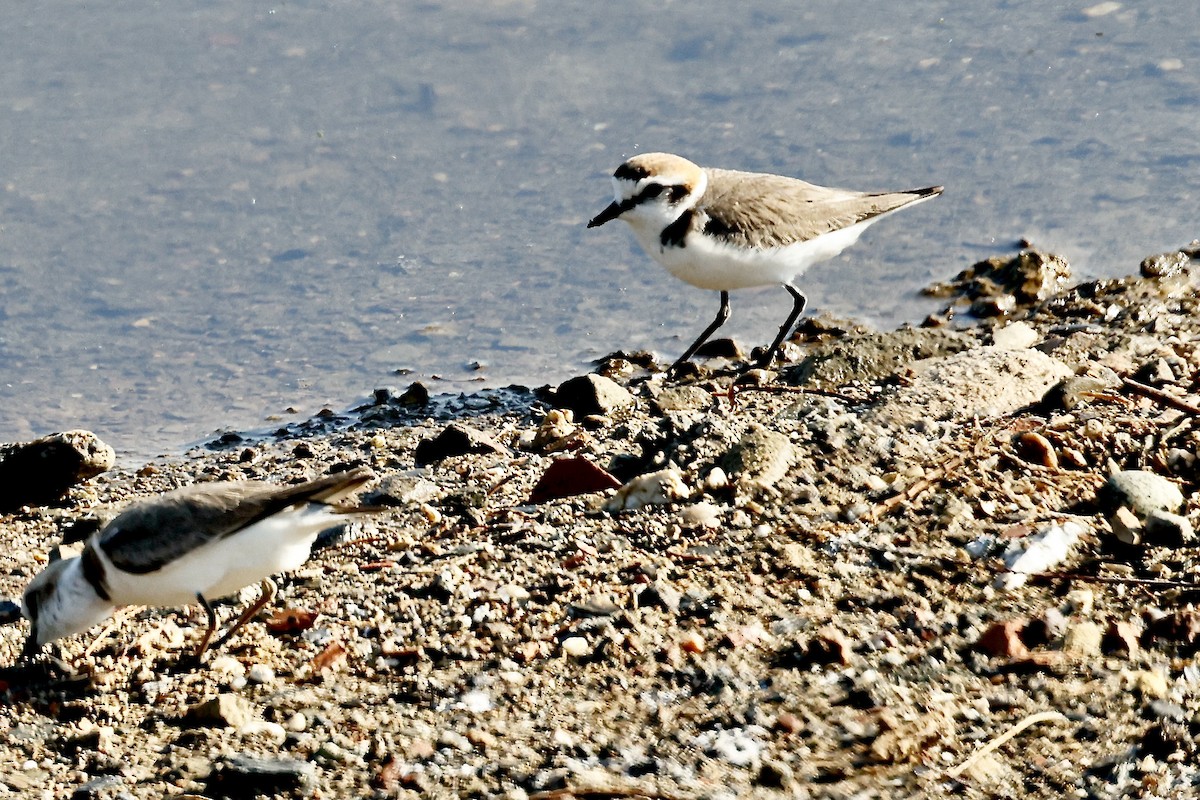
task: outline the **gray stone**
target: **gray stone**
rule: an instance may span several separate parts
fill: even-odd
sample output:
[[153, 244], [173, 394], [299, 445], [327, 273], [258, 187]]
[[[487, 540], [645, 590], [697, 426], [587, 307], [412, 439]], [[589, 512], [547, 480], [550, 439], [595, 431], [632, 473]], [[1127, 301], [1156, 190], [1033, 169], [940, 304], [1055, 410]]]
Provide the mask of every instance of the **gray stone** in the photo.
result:
[[234, 800], [274, 795], [291, 795], [308, 796], [314, 791], [316, 780], [316, 764], [290, 759], [267, 759], [244, 755], [225, 756], [216, 766], [206, 782], [206, 791], [215, 798], [228, 798]]
[[1040, 401], [1049, 389], [1072, 374], [1071, 368], [1062, 362], [1037, 350], [1005, 350], [989, 346], [972, 349], [943, 358], [927, 360], [913, 366], [909, 382], [865, 416], [868, 423], [907, 427], [928, 422], [955, 419], [1000, 417]]
[[122, 779], [115, 775], [103, 775], [92, 779], [74, 789], [71, 795], [71, 800], [96, 800], [113, 797], [119, 794], [124, 787]]
[[607, 415], [620, 408], [633, 403], [634, 397], [623, 387], [611, 379], [596, 374], [589, 374], [569, 379], [559, 386], [555, 395], [555, 405], [560, 408], [570, 409], [579, 417], [594, 415]]
[[895, 374], [914, 362], [959, 352], [972, 347], [976, 340], [968, 334], [946, 329], [916, 329], [906, 328], [894, 332], [865, 334], [816, 345], [790, 375], [798, 382], [826, 386], [839, 386], [854, 381], [872, 381]]
[[1125, 470], [1112, 474], [1097, 494], [1097, 500], [1105, 514], [1112, 514], [1122, 505], [1127, 506], [1140, 517], [1145, 518], [1152, 512], [1158, 510], [1174, 513], [1184, 504], [1184, 498], [1180, 489], [1175, 483], [1154, 473], [1142, 470]]

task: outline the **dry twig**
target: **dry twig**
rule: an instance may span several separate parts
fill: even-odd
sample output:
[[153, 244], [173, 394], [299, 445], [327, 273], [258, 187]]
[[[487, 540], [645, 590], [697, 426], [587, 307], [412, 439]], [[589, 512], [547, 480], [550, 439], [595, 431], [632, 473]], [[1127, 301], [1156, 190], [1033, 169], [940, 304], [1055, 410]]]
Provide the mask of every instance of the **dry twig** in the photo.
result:
[[1067, 721], [1066, 716], [1056, 711], [1043, 711], [1027, 717], [1014, 725], [1007, 731], [985, 744], [959, 765], [946, 771], [946, 776], [955, 779], [982, 757], [995, 750], [1009, 740], [1027, 728], [1040, 722], [1051, 721]]

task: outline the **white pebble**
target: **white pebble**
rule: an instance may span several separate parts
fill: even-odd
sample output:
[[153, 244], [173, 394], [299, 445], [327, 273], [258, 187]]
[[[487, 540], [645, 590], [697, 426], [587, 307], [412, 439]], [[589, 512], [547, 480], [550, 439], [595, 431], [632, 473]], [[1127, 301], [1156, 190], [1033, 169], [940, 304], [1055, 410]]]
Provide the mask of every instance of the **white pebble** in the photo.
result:
[[564, 639], [561, 644], [561, 648], [564, 655], [575, 658], [580, 658], [590, 653], [590, 648], [585, 637], [578, 636], [572, 636]]
[[249, 669], [247, 675], [249, 682], [260, 685], [272, 683], [275, 679], [276, 675], [274, 669], [267, 665], [255, 663]]

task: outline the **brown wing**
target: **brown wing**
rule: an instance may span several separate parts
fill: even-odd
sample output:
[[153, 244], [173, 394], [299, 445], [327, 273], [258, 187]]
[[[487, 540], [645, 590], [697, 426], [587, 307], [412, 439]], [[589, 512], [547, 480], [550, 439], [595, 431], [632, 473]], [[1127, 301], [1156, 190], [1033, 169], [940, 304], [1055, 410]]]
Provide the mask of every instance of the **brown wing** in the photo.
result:
[[332, 503], [366, 483], [373, 477], [369, 470], [361, 468], [292, 486], [283, 486], [257, 481], [233, 482], [192, 485], [134, 505], [122, 513], [97, 534], [90, 546], [100, 546], [116, 568], [134, 574], [144, 574], [158, 570], [166, 563], [210, 541], [224, 538], [291, 506], [303, 502]]
[[869, 193], [823, 187], [783, 176], [715, 169], [708, 169], [709, 183], [699, 209], [705, 231], [739, 245], [763, 248], [787, 246], [882, 215], [908, 204], [941, 193], [941, 186], [905, 192]]

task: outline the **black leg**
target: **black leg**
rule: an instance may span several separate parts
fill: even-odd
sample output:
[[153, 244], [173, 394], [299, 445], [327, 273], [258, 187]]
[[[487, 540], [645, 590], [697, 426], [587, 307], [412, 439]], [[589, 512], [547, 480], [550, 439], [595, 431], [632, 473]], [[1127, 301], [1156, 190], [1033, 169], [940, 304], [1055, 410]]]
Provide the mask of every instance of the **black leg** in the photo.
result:
[[196, 595], [197, 600], [201, 605], [207, 614], [208, 626], [206, 631], [200, 643], [195, 650], [195, 656], [198, 661], [207, 649], [209, 643], [217, 628], [217, 619], [215, 611], [209, 602], [199, 591]]
[[229, 630], [219, 639], [213, 648], [218, 649], [225, 645], [235, 632], [255, 615], [261, 609], [274, 598], [278, 587], [269, 577], [260, 582], [260, 597], [245, 610]]
[[667, 373], [673, 373], [692, 357], [699, 348], [708, 340], [710, 336], [728, 320], [730, 313], [729, 292], [724, 290], [720, 292], [721, 302], [720, 308], [715, 319], [669, 369]]
[[784, 288], [791, 294], [794, 300], [793, 310], [781, 327], [776, 337], [768, 349], [756, 363], [756, 368], [766, 368], [770, 367], [779, 348], [784, 340], [792, 330], [794, 325], [804, 310], [807, 302], [804, 294], [789, 284], [784, 284]]

